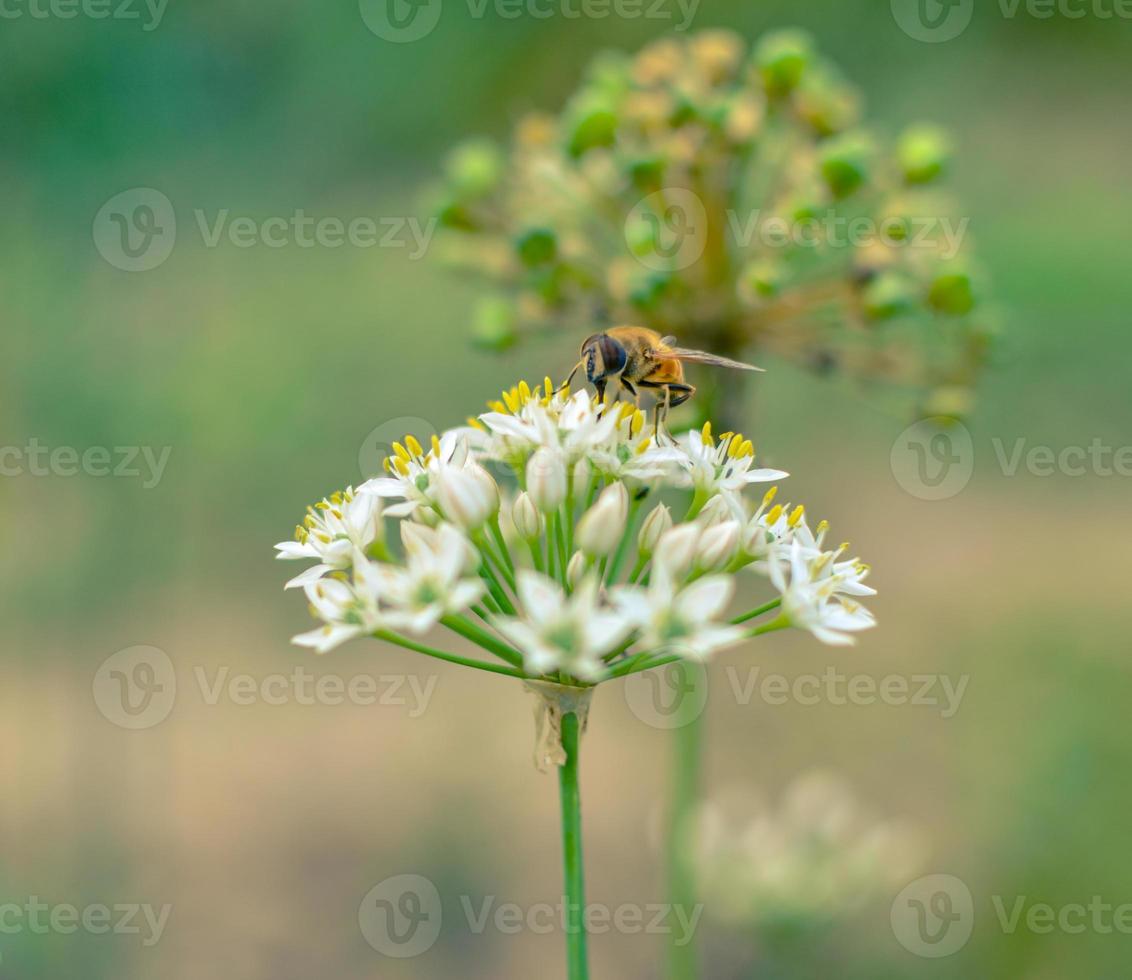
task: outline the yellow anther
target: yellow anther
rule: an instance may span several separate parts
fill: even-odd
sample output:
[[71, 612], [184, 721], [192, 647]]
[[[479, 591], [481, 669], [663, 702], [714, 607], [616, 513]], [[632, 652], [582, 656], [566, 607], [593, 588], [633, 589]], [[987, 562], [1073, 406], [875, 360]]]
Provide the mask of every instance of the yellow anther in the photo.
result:
[[393, 458], [393, 464], [397, 471], [402, 476], [407, 476], [409, 473], [409, 466], [407, 461], [399, 456]]
[[440, 442], [438, 436], [434, 433], [431, 437], [431, 451], [434, 456], [439, 459], [441, 452]]
[[419, 457], [423, 454], [423, 450], [417, 439], [411, 435], [407, 435], [405, 439], [405, 444], [412, 457]]
[[325, 544], [329, 544], [332, 540], [331, 536], [325, 532], [317, 532], [316, 537]]
[[766, 520], [768, 526], [773, 526], [780, 520], [784, 511], [782, 505], [775, 505], [767, 515]]
[[[482, 431], [486, 431], [486, 428], [482, 422], [476, 417], [468, 417], [465, 422], [471, 427]], [[437, 455], [439, 456], [439, 451]]]
[[755, 457], [755, 450], [752, 442], [748, 439], [744, 439], [738, 454], [742, 457]]
[[531, 399], [531, 391], [526, 381], [519, 381], [518, 392], [521, 403], [524, 404]]
[[725, 443], [730, 441], [735, 434], [729, 430], [728, 432], [720, 433], [718, 437], [720, 444]]
[[390, 457], [386, 457], [383, 461], [383, 467], [387, 472], [392, 473], [392, 460]]
[[[635, 409], [630, 420], [630, 434], [633, 438], [641, 432], [646, 420], [644, 413], [638, 409]], [[648, 440], [645, 441], [647, 445]]]
[[[733, 459], [741, 455], [741, 451], [743, 447], [743, 440], [739, 437], [731, 436], [727, 444], [727, 455]], [[724, 439], [721, 435], [721, 441]]]
[[763, 501], [763, 505], [766, 506], [770, 504], [775, 498], [778, 492], [778, 486], [773, 486], [764, 494]]
[[329, 498], [331, 502], [336, 505], [340, 505], [343, 501], [342, 492], [336, 491]]
[[863, 576], [871, 571], [871, 566], [866, 563], [858, 562], [854, 566], [859, 575]]
[[803, 518], [805, 510], [804, 505], [798, 505], [791, 514], [788, 520], [788, 526], [792, 528], [796, 527]]
[[503, 402], [498, 400], [488, 401], [487, 406], [493, 411], [502, 414], [507, 414], [507, 409]]
[[329, 509], [330, 505], [325, 501], [319, 501], [314, 505], [318, 510], [325, 511]]
[[710, 420], [704, 423], [701, 432], [702, 440], [705, 445], [713, 445], [712, 432]]
[[407, 450], [400, 443], [395, 441], [392, 445], [396, 457], [406, 462], [408, 462], [411, 458]]
[[543, 389], [545, 397], [549, 398], [553, 393], [553, 384], [550, 376], [545, 376], [543, 382], [544, 387]]
[[822, 519], [824, 520], [820, 521], [816, 529], [816, 535], [822, 535], [828, 531], [830, 526], [828, 520]]
[[638, 446], [636, 451], [638, 455], [643, 454], [647, 451], [651, 444], [652, 440], [652, 436], [650, 435], [644, 438], [639, 446]]
[[300, 542], [304, 542], [305, 537], [307, 536], [306, 530], [300, 525], [296, 525], [295, 532], [295, 539]]
[[502, 398], [509, 412], [514, 413], [519, 409], [518, 393], [516, 389], [502, 392]]
[[307, 514], [304, 518], [303, 523], [305, 528], [309, 529], [314, 527], [317, 523], [316, 519], [313, 514]]

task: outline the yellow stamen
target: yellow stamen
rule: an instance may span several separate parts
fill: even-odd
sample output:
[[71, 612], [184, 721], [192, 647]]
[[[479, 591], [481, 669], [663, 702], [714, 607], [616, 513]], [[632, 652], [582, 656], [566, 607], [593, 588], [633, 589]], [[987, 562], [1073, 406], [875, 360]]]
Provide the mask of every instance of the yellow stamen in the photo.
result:
[[383, 467], [387, 472], [392, 473], [392, 460], [390, 457], [386, 457], [383, 461]]
[[423, 450], [417, 439], [411, 435], [407, 435], [405, 439], [405, 444], [408, 450], [413, 457], [419, 457], [423, 454]]
[[818, 525], [816, 530], [816, 534], [820, 536], [824, 534], [828, 531], [830, 526], [827, 520], [823, 519]]
[[638, 455], [643, 454], [647, 451], [652, 441], [652, 436], [650, 435], [644, 438], [636, 451]]
[[397, 471], [402, 476], [407, 476], [409, 472], [409, 466], [407, 461], [399, 456], [394, 458], [393, 459], [393, 464]]
[[314, 505], [318, 510], [325, 511], [330, 508], [330, 504], [325, 501], [319, 501]]
[[744, 457], [755, 457], [755, 450], [753, 444], [748, 438], [743, 441], [740, 449], [738, 455]]
[[728, 456], [733, 459], [741, 455], [741, 451], [743, 447], [743, 440], [739, 437], [729, 437], [727, 452]]
[[635, 409], [630, 422], [630, 434], [633, 438], [641, 432], [646, 420], [644, 413], [638, 409]]
[[766, 521], [768, 526], [772, 526], [780, 520], [784, 511], [782, 505], [775, 505], [767, 515]]
[[405, 447], [398, 442], [394, 442], [392, 445], [395, 455], [400, 459], [406, 462], [410, 461], [411, 458]]
[[803, 505], [798, 505], [788, 519], [788, 526], [792, 528], [796, 527], [803, 517], [805, 509]]
[[[441, 452], [440, 442], [438, 436], [434, 433], [431, 437], [431, 450], [433, 455], [438, 459], [440, 458]], [[471, 423], [472, 419], [469, 419], [469, 423]], [[478, 420], [475, 421], [478, 425]]]
[[544, 396], [548, 399], [553, 395], [553, 385], [550, 377], [546, 376], [543, 381], [544, 387]]
[[486, 431], [486, 428], [482, 422], [476, 417], [467, 417], [466, 422], [469, 426], [482, 431]]
[[701, 432], [702, 440], [705, 445], [713, 445], [712, 432], [710, 420], [704, 423]]
[[507, 409], [503, 402], [498, 400], [494, 400], [487, 403], [488, 407], [493, 411], [502, 414], [507, 414]]
[[509, 412], [513, 414], [518, 410], [519, 406], [518, 395], [517, 390], [513, 389], [510, 391], [502, 391], [502, 398]]
[[331, 502], [336, 505], [340, 505], [343, 501], [342, 493], [336, 491], [329, 498]]
[[775, 498], [778, 492], [778, 486], [773, 486], [764, 494], [763, 501], [763, 505], [766, 506], [770, 504]]
[[518, 388], [518, 392], [521, 403], [524, 404], [530, 400], [531, 392], [526, 380], [519, 382]]

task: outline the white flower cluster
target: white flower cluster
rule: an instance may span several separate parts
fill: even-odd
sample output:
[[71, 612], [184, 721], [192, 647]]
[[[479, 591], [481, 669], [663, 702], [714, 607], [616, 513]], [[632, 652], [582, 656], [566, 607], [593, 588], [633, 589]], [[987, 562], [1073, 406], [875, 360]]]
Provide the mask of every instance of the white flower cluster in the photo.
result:
[[[368, 634], [429, 652], [402, 634], [419, 637], [440, 623], [506, 661], [515, 675], [591, 684], [683, 657], [698, 659], [755, 635], [791, 626], [807, 630], [826, 643], [843, 644], [875, 621], [856, 599], [874, 592], [865, 582], [868, 567], [823, 546], [827, 524], [809, 529], [803, 508], [773, 504], [777, 488], [749, 500], [747, 487], [780, 481], [786, 472], [755, 467], [752, 442], [730, 432], [713, 439], [710, 426], [675, 437], [652, 431], [641, 411], [628, 403], [601, 404], [586, 391], [555, 390], [549, 380], [533, 389], [521, 382], [470, 424], [433, 438], [427, 450], [410, 435], [386, 461], [387, 475], [319, 502], [310, 509], [293, 542], [280, 543], [278, 557], [317, 562], [288, 584], [303, 587], [322, 626], [295, 639], [323, 653], [354, 636]], [[725, 618], [742, 569], [751, 569], [771, 587], [768, 600], [735, 619]], [[516, 491], [504, 491], [491, 471], [513, 474]], [[687, 511], [677, 522], [669, 507], [680, 499]], [[399, 521], [400, 535], [386, 535], [386, 519]], [[773, 613], [761, 626], [751, 621]]]

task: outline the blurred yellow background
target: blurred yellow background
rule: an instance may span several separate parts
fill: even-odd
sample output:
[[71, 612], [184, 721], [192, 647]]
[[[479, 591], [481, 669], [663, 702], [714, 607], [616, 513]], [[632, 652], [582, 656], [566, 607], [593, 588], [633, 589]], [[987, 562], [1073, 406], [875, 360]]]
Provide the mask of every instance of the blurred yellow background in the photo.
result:
[[[561, 893], [556, 784], [531, 765], [533, 701], [513, 683], [360, 641], [319, 660], [288, 643], [309, 621], [272, 553], [312, 499], [373, 474], [379, 443], [457, 423], [517, 377], [563, 376], [587, 327], [492, 358], [465, 344], [472, 285], [452, 278], [429, 248], [416, 249], [408, 221], [426, 222], [418, 193], [451, 143], [480, 132], [501, 136], [525, 110], [560, 107], [591, 55], [605, 47], [635, 48], [675, 26], [651, 19], [508, 16], [449, 0], [434, 31], [413, 43], [390, 43], [368, 29], [357, 5], [171, 3], [158, 23], [138, 4], [139, 19], [8, 15], [0, 28], [0, 275], [2, 447], [4, 642], [0, 691], [0, 903], [172, 905], [162, 936], [5, 928], [0, 917], [0, 978], [41, 978], [527, 977], [561, 975], [561, 934], [471, 929], [460, 901], [554, 902]], [[949, 958], [921, 959], [896, 942], [887, 898], [846, 914], [784, 967], [755, 935], [705, 919], [699, 933], [708, 977], [1112, 978], [1127, 971], [1128, 933], [1004, 930], [993, 903], [1132, 903], [1129, 766], [1129, 473], [1062, 450], [1132, 445], [1127, 280], [1129, 21], [1118, 16], [1040, 17], [981, 4], [967, 30], [947, 43], [925, 44], [902, 31], [886, 3], [704, 1], [691, 27], [729, 26], [751, 39], [770, 27], [804, 25], [865, 93], [871, 120], [891, 130], [926, 117], [951, 127], [959, 150], [952, 182], [1007, 329], [969, 425], [974, 467], [969, 485], [943, 500], [922, 500], [899, 447], [907, 424], [882, 391], [864, 392], [768, 363], [750, 428], [765, 463], [790, 469], [789, 494], [832, 523], [873, 566], [880, 626], [849, 651], [790, 635], [726, 654], [710, 671], [705, 782], [710, 790], [746, 785], [775, 800], [797, 774], [817, 767], [840, 773], [877, 814], [910, 818], [931, 842], [923, 870], [959, 876], [975, 897], [972, 941]], [[589, 900], [613, 906], [663, 900], [654, 834], [672, 736], [641, 719], [616, 683], [600, 689], [582, 751]], [[732, 681], [754, 666], [765, 674], [968, 679], [952, 716], [938, 704], [741, 703]], [[429, 878], [443, 896], [445, 927], [428, 953], [398, 961], [373, 950], [358, 927], [358, 902], [385, 877], [406, 872]], [[135, 187], [158, 189], [176, 210], [176, 244], [157, 268], [131, 273], [103, 259], [91, 230], [105, 202]], [[143, 644], [172, 662], [177, 691], [167, 719], [134, 731], [109, 718], [91, 691], [107, 657]], [[372, 218], [390, 235], [388, 247], [207, 244], [217, 216], [288, 219], [300, 210], [313, 217]], [[372, 675], [379, 703], [309, 703], [214, 685], [298, 670], [344, 679]], [[592, 938], [594, 977], [658, 977], [663, 937], [613, 933]], [[73, 474], [66, 451], [106, 447], [120, 475]], [[115, 447], [170, 448], [161, 473]]]

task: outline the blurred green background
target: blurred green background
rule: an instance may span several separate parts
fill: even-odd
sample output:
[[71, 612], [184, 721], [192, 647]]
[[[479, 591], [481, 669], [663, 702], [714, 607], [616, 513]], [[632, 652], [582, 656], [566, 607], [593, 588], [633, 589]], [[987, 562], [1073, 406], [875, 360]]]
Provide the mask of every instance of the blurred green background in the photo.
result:
[[[466, 3], [447, 0], [435, 31], [414, 43], [389, 43], [368, 30], [356, 4], [171, 2], [154, 30], [141, 20], [16, 16], [0, 20], [0, 378], [0, 446], [172, 448], [162, 479], [21, 473], [2, 477], [4, 640], [0, 694], [0, 902], [173, 904], [162, 940], [147, 949], [136, 935], [0, 933], [0, 977], [167, 978], [516, 977], [561, 971], [561, 935], [472, 933], [460, 914], [460, 894], [531, 904], [560, 894], [555, 785], [531, 766], [531, 700], [508, 681], [425, 664], [407, 652], [357, 642], [319, 661], [287, 641], [309, 621], [271, 553], [312, 499], [371, 474], [376, 442], [457, 423], [516, 378], [563, 374], [587, 328], [492, 359], [464, 341], [473, 288], [412, 247], [206, 247], [194, 215], [419, 218], [419, 192], [450, 145], [476, 132], [502, 136], [525, 110], [559, 108], [595, 51], [637, 47], [673, 28], [660, 19], [474, 16]], [[968, 691], [953, 718], [930, 706], [738, 703], [713, 667], [706, 784], [756, 786], [773, 799], [798, 771], [837, 770], [878, 813], [911, 818], [932, 842], [924, 870], [958, 875], [975, 895], [974, 936], [956, 955], [935, 960], [913, 956], [894, 939], [887, 899], [849, 913], [786, 968], [749, 935], [704, 920], [705, 976], [1113, 978], [1128, 969], [1128, 934], [1003, 931], [991, 897], [1039, 903], [1131, 902], [1129, 699], [1129, 476], [1007, 473], [994, 449], [1132, 445], [1126, 218], [1132, 212], [1127, 105], [1132, 26], [1121, 18], [1004, 16], [999, 4], [980, 4], [969, 29], [948, 43], [922, 44], [900, 30], [886, 2], [702, 2], [691, 27], [729, 26], [751, 39], [770, 27], [803, 25], [865, 93], [870, 121], [891, 131], [925, 117], [951, 127], [959, 150], [952, 182], [1008, 330], [971, 421], [975, 472], [966, 490], [942, 501], [921, 500], [895, 480], [889, 454], [907, 423], [884, 399], [768, 364], [753, 435], [765, 461], [792, 471], [789, 490], [873, 563], [880, 626], [852, 651], [831, 650], [800, 636], [728, 654], [722, 664], [774, 672], [969, 676]], [[600, 691], [583, 759], [591, 901], [610, 904], [660, 901], [659, 862], [647, 832], [661, 806], [671, 735], [642, 724], [614, 685]], [[316, 674], [436, 677], [428, 707], [206, 702], [196, 672], [265, 675], [300, 666]], [[357, 928], [358, 901], [383, 877], [411, 871], [438, 883], [448, 924], [429, 953], [399, 962], [372, 951]], [[101, 714], [90, 692], [105, 658], [140, 643], [161, 648], [177, 667], [178, 697], [170, 718], [144, 731], [123, 730]], [[117, 269], [96, 250], [91, 224], [105, 201], [136, 186], [159, 189], [174, 204], [179, 234], [169, 259], [148, 272]], [[594, 976], [658, 976], [661, 938], [611, 933], [593, 940]]]

